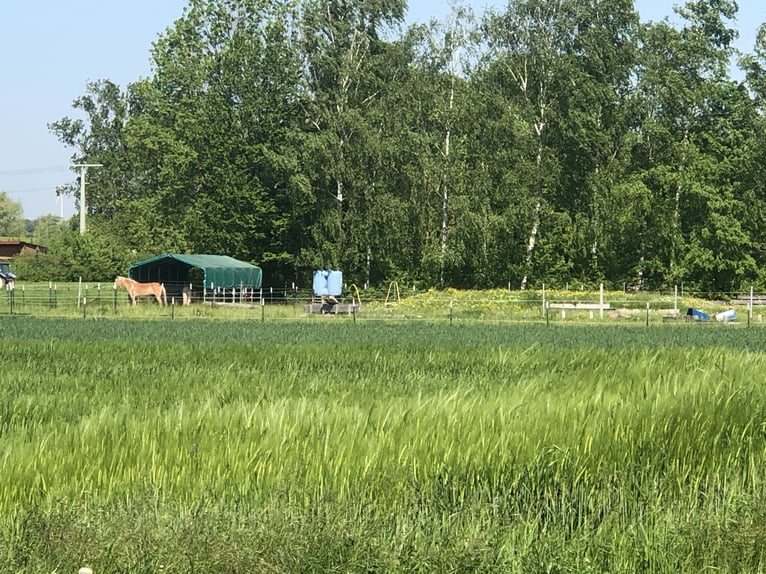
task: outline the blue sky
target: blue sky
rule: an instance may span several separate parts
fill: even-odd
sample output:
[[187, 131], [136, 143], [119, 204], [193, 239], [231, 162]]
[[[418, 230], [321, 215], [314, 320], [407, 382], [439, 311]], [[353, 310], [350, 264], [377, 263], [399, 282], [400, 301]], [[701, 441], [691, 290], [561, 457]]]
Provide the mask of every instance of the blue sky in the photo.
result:
[[[74, 180], [74, 175], [67, 168], [72, 152], [57, 141], [47, 128], [47, 124], [75, 113], [70, 106], [74, 99], [83, 94], [86, 82], [107, 78], [124, 87], [130, 82], [151, 75], [149, 53], [152, 42], [181, 15], [187, 0], [44, 0], [40, 1], [2, 0], [0, 4], [0, 101], [0, 190], [23, 205], [25, 217], [34, 219], [44, 214], [63, 214], [67, 219], [75, 214], [73, 198], [64, 198], [63, 205], [58, 201], [55, 191], [57, 186]], [[740, 0], [738, 48], [747, 51], [751, 50], [758, 25], [766, 20], [766, 4], [761, 0]], [[448, 0], [411, 0], [408, 22], [426, 22], [432, 17], [441, 18], [448, 13]], [[672, 3], [661, 0], [635, 0], [643, 20], [659, 20], [672, 14]], [[478, 15], [488, 6], [500, 8], [506, 4], [505, 0], [470, 0]]]

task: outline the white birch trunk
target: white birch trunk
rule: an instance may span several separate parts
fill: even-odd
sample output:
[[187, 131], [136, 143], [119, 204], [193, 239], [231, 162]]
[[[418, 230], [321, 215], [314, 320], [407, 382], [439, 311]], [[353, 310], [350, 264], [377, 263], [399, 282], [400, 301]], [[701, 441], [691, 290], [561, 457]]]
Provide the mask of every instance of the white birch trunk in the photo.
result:
[[[538, 147], [536, 157], [536, 166], [538, 174], [538, 185], [537, 196], [534, 210], [532, 216], [532, 223], [527, 245], [527, 250], [525, 260], [525, 266], [527, 270], [531, 267], [532, 259], [537, 240], [539, 230], [542, 205], [542, 176], [541, 172], [542, 164], [544, 120], [544, 106], [540, 106], [540, 120], [535, 123], [535, 130], [538, 140]], [[520, 289], [526, 291], [528, 280], [528, 276], [526, 272], [521, 280]]]
[[[444, 288], [449, 229], [449, 177], [448, 170], [451, 151], [451, 133], [452, 113], [454, 108], [455, 90], [455, 83], [457, 74], [459, 51], [455, 46], [450, 45], [451, 54], [450, 67], [450, 89], [448, 103], [447, 118], [445, 124], [444, 149], [444, 167], [442, 173], [440, 189], [441, 197], [441, 223], [440, 246], [440, 287]], [[451, 33], [450, 38], [455, 36]]]

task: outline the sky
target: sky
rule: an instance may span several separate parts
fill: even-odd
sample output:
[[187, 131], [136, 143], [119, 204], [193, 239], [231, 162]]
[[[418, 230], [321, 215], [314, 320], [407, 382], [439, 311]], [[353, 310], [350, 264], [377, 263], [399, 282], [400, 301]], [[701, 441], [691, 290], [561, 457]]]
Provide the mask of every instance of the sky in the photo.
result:
[[[153, 42], [182, 15], [186, 0], [0, 0], [0, 190], [22, 205], [25, 218], [34, 219], [46, 214], [61, 215], [67, 219], [75, 215], [74, 199], [70, 197], [59, 199], [56, 193], [57, 186], [75, 181], [76, 175], [68, 168], [73, 151], [59, 142], [46, 126], [66, 116], [78, 117], [71, 103], [84, 93], [86, 84], [100, 79], [109, 79], [124, 88], [131, 82], [151, 75], [150, 49]], [[738, 22], [740, 37], [735, 46], [745, 51], [751, 51], [757, 27], [766, 20], [766, 4], [761, 0], [737, 0], [740, 7]], [[442, 19], [449, 11], [449, 0], [411, 0], [407, 23], [426, 22], [432, 18]], [[672, 15], [672, 3], [665, 0], [636, 0], [635, 4], [643, 20], [659, 20]], [[507, 0], [465, 0], [479, 16], [487, 7], [502, 8]]]

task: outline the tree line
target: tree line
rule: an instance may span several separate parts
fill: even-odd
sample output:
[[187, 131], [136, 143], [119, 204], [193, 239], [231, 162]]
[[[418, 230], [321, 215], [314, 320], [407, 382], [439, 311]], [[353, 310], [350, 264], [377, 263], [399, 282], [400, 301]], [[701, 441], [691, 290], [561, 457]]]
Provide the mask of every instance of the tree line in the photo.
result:
[[116, 252], [150, 256], [165, 251], [227, 254], [262, 266], [265, 284], [307, 283], [311, 269], [340, 269], [351, 282], [376, 285], [392, 280], [430, 287], [486, 288], [510, 285], [521, 289], [583, 282], [650, 289], [679, 283], [708, 292], [730, 292], [752, 284], [766, 286], [763, 239], [766, 228], [766, 145], [766, 27], [760, 27], [752, 54], [735, 51], [737, 6], [733, 0], [697, 0], [674, 8], [679, 21], [641, 22], [632, 0], [510, 0], [506, 8], [478, 14], [457, 4], [443, 21], [405, 26], [406, 0], [190, 0], [179, 19], [161, 34], [151, 48], [153, 73], [122, 88], [107, 79], [89, 83], [73, 105], [77, 116], [59, 119], [48, 126], [60, 141], [73, 149], [73, 162], [104, 165], [88, 173], [88, 233]]

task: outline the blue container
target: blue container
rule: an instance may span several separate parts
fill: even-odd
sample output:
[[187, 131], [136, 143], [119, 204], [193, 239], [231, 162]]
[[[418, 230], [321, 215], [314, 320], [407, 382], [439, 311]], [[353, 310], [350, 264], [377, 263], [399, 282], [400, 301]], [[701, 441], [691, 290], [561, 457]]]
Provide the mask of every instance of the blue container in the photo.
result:
[[313, 277], [313, 291], [316, 296], [340, 296], [342, 293], [342, 272], [330, 270], [319, 270], [314, 272]]
[[694, 308], [689, 308], [686, 314], [689, 319], [701, 321], [706, 321], [710, 320], [710, 316], [706, 313]]

